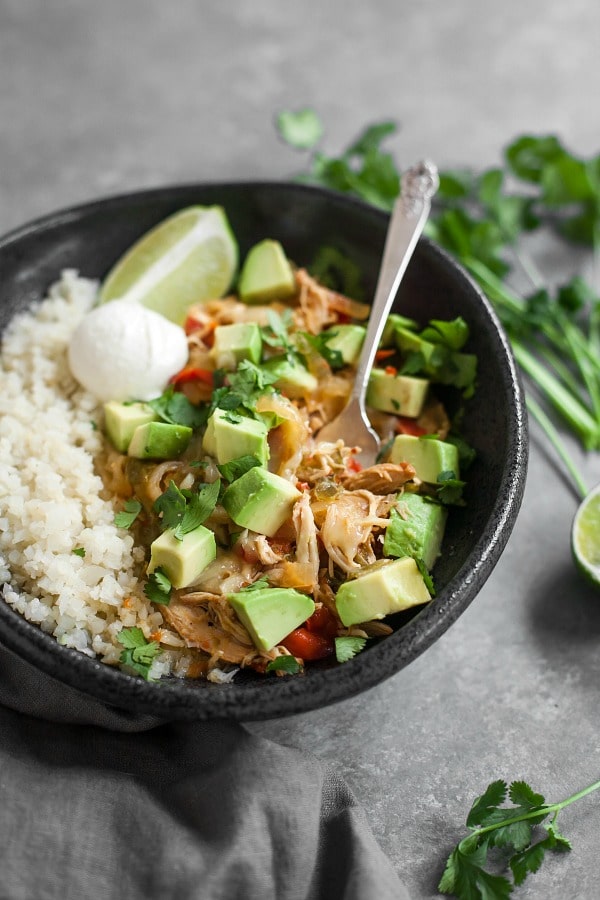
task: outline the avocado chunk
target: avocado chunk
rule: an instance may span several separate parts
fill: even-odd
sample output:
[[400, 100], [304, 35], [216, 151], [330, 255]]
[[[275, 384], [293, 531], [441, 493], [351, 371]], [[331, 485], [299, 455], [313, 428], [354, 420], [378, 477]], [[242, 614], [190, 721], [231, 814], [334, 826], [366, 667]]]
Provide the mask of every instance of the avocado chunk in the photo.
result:
[[249, 360], [255, 364], [260, 362], [262, 351], [262, 339], [259, 325], [255, 323], [235, 323], [233, 324], [217, 326], [214, 332], [214, 344], [212, 350], [212, 355], [218, 368], [233, 371], [242, 360]]
[[383, 552], [386, 557], [401, 557], [408, 556], [422, 560], [428, 570], [432, 569], [440, 551], [447, 515], [447, 511], [445, 507], [419, 494], [405, 491], [400, 497], [396, 506], [390, 513], [390, 522], [385, 532]]
[[299, 362], [292, 362], [284, 356], [277, 356], [264, 363], [262, 368], [276, 378], [274, 385], [278, 390], [290, 399], [299, 399], [315, 391], [318, 385], [318, 380], [308, 369]]
[[256, 588], [258, 589], [226, 595], [228, 600], [242, 623], [246, 628], [257, 648], [267, 651], [271, 649], [313, 614], [316, 605], [311, 598], [293, 589], [285, 588]]
[[126, 453], [134, 432], [138, 426], [148, 424], [158, 418], [150, 406], [140, 402], [126, 404], [113, 401], [104, 404], [105, 428], [108, 438], [116, 449], [122, 453]]
[[153, 421], [137, 427], [134, 432], [128, 448], [128, 455], [140, 459], [152, 458], [161, 459], [170, 459], [178, 457], [187, 447], [190, 442], [193, 433], [193, 429], [187, 426]]
[[418, 323], [414, 320], [398, 314], [392, 313], [387, 318], [380, 341], [380, 347], [391, 347], [395, 345], [395, 333], [397, 328], [414, 329], [418, 328]]
[[228, 514], [235, 523], [256, 532], [269, 536], [273, 536], [291, 515], [293, 506], [301, 494], [289, 481], [260, 467], [253, 467], [229, 486], [223, 494], [222, 503]]
[[416, 475], [421, 481], [435, 484], [442, 472], [452, 471], [457, 479], [459, 476], [459, 464], [458, 451], [455, 445], [438, 439], [401, 434], [396, 437], [392, 446], [390, 456], [390, 463], [409, 462], [415, 469]]
[[366, 398], [367, 405], [381, 411], [415, 418], [419, 416], [423, 407], [429, 384], [427, 379], [388, 373], [382, 369], [373, 368], [370, 375]]
[[151, 555], [147, 570], [149, 575], [160, 567], [165, 573], [173, 586], [177, 589], [189, 586], [216, 557], [216, 545], [214, 533], [202, 525], [183, 535], [181, 540], [175, 537], [173, 529], [167, 529], [151, 543]]
[[257, 457], [264, 466], [269, 459], [268, 428], [264, 421], [255, 419], [222, 409], [216, 409], [214, 413], [209, 417], [202, 444], [205, 452], [216, 458], [218, 464], [224, 464], [241, 456], [250, 455]]
[[407, 556], [402, 558], [376, 566], [367, 573], [343, 583], [336, 594], [336, 607], [342, 623], [347, 627], [376, 619], [381, 619], [389, 615], [429, 601], [431, 597], [424, 580], [414, 559]]
[[284, 300], [296, 294], [296, 283], [293, 270], [279, 242], [271, 239], [265, 239], [252, 247], [246, 256], [239, 279], [238, 292], [241, 300], [247, 304], [267, 303], [277, 300]]
[[355, 365], [360, 355], [365, 336], [366, 330], [363, 326], [350, 324], [341, 324], [333, 327], [327, 330], [322, 334], [326, 337], [330, 332], [332, 336], [327, 339], [326, 345], [331, 350], [337, 351], [341, 354], [344, 365]]

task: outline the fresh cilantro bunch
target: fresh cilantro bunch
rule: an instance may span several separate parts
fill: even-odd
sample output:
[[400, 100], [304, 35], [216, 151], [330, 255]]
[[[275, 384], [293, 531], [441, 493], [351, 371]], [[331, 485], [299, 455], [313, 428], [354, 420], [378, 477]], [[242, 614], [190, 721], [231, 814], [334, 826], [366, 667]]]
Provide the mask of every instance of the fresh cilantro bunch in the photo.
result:
[[[567, 469], [578, 492], [584, 497], [588, 489], [555, 428], [555, 417], [572, 432], [586, 449], [600, 449], [600, 301], [596, 293], [579, 275], [560, 285], [548, 285], [525, 249], [528, 235], [545, 228], [566, 240], [592, 248], [597, 256], [600, 245], [600, 154], [584, 160], [569, 151], [556, 135], [524, 135], [511, 142], [504, 150], [502, 164], [479, 172], [461, 168], [440, 172], [440, 184], [425, 233], [452, 253], [479, 283], [493, 303], [511, 341], [516, 359], [527, 379], [527, 403], [530, 413], [536, 418]], [[309, 153], [306, 170], [298, 179], [359, 197], [385, 210], [391, 210], [400, 189], [400, 174], [393, 157], [383, 145], [397, 130], [394, 122], [383, 122], [369, 126], [337, 156], [328, 156], [318, 148], [324, 130], [314, 110], [281, 113], [276, 123], [281, 136], [290, 146]], [[527, 285], [524, 289], [514, 285], [524, 278]]]
[[[599, 781], [558, 803], [549, 804], [524, 781], [513, 781], [508, 789], [506, 781], [498, 780], [491, 783], [483, 794], [475, 800], [466, 820], [470, 833], [459, 842], [448, 858], [438, 889], [441, 893], [454, 896], [462, 900], [501, 900], [511, 894], [514, 886], [520, 886], [529, 874], [537, 872], [543, 862], [547, 851], [565, 852], [571, 850], [571, 843], [558, 831], [557, 820], [560, 810], [600, 788]], [[506, 862], [512, 878], [491, 872], [486, 867], [492, 864], [497, 871], [500, 862]], [[503, 807], [507, 794], [513, 806]], [[535, 840], [541, 830], [541, 840]]]

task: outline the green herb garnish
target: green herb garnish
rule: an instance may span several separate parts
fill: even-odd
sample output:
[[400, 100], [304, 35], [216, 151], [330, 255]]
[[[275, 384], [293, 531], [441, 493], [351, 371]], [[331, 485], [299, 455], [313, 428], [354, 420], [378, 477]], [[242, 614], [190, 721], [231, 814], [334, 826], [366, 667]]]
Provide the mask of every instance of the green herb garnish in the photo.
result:
[[162, 652], [158, 643], [154, 641], [147, 641], [141, 629], [136, 626], [122, 629], [117, 636], [117, 641], [125, 648], [120, 656], [121, 664], [133, 670], [150, 682], [149, 671], [154, 660]]
[[294, 112], [288, 111], [281, 112], [277, 118], [277, 126], [280, 133], [287, 143], [299, 149], [306, 149], [311, 147], [321, 138], [323, 129], [319, 118], [312, 109], [308, 108]]
[[153, 509], [161, 517], [161, 524], [164, 529], [173, 529], [174, 536], [177, 540], [181, 540], [185, 534], [191, 532], [204, 522], [212, 513], [217, 503], [222, 482], [218, 478], [215, 482], [201, 485], [196, 491], [180, 490], [171, 479], [167, 489], [154, 502]]
[[170, 580], [162, 568], [158, 567], [154, 572], [149, 575], [148, 580], [144, 588], [144, 594], [151, 602], [162, 605], [168, 605], [171, 599], [172, 585]]
[[218, 470], [226, 481], [231, 482], [240, 477], [252, 468], [261, 465], [260, 459], [252, 455], [244, 455], [228, 462], [217, 466]]
[[114, 523], [116, 527], [124, 529], [130, 528], [142, 509], [142, 504], [136, 499], [129, 499], [125, 501], [124, 510], [115, 514], [114, 519]]
[[86, 554], [85, 548], [81, 547], [75, 547], [77, 548], [73, 548], [72, 553], [82, 558], [84, 558]]
[[163, 422], [182, 425], [196, 429], [204, 425], [208, 416], [206, 407], [198, 406], [191, 403], [183, 393], [176, 391], [171, 384], [160, 397], [145, 402], [150, 406]]
[[358, 636], [342, 636], [334, 638], [335, 648], [335, 653], [337, 661], [341, 663], [348, 661], [362, 651], [366, 643], [366, 638]]
[[261, 577], [261, 578], [239, 589], [237, 593], [248, 592], [264, 589], [270, 586], [267, 577]]
[[[562, 809], [600, 788], [600, 781], [595, 783], [558, 803], [549, 804], [524, 781], [513, 781], [508, 789], [504, 780], [496, 780], [489, 785], [483, 795], [476, 799], [465, 822], [471, 833], [459, 842], [448, 858], [438, 889], [441, 893], [454, 896], [462, 900], [502, 900], [511, 894], [514, 886], [520, 886], [529, 874], [537, 871], [543, 863], [547, 850], [565, 852], [571, 850], [571, 843], [557, 829], [557, 817]], [[489, 858], [491, 852], [500, 861], [507, 857], [512, 879], [501, 874], [493, 874], [486, 869], [488, 862], [497, 862]], [[534, 838], [539, 825], [545, 832], [545, 836], [534, 844]], [[507, 793], [514, 806], [503, 807]]]
[[302, 668], [294, 656], [283, 655], [275, 658], [267, 663], [266, 670], [268, 672], [284, 672], [287, 674], [296, 674], [300, 672]]
[[462, 496], [465, 482], [457, 478], [455, 473], [451, 470], [440, 472], [437, 479], [436, 496], [440, 502], [446, 505], [464, 505], [464, 501]]
[[329, 342], [336, 336], [337, 332], [333, 330], [331, 331], [324, 331], [317, 335], [314, 335], [307, 332], [300, 332], [298, 333], [302, 340], [307, 342], [315, 351], [321, 355], [330, 366], [334, 370], [342, 368], [345, 364], [343, 356], [340, 350], [329, 348]]

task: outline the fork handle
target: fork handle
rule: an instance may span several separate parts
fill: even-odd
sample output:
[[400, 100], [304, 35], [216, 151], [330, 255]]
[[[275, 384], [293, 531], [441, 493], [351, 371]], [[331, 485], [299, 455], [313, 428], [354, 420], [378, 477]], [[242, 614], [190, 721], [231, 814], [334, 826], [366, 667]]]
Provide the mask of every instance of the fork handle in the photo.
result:
[[380, 270], [365, 337], [350, 398], [359, 399], [362, 405], [375, 355], [389, 311], [395, 298], [398, 288], [429, 214], [432, 197], [440, 184], [436, 166], [428, 161], [422, 161], [406, 171], [402, 177], [401, 192], [394, 205], [387, 233]]

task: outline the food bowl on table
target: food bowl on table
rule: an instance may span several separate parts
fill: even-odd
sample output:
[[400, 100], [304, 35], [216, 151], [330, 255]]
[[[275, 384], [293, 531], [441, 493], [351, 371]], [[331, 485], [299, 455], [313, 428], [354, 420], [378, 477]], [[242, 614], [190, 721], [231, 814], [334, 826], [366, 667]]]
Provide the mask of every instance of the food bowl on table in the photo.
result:
[[[362, 652], [342, 664], [327, 659], [310, 665], [300, 676], [264, 677], [244, 668], [228, 683], [170, 676], [151, 683], [63, 645], [0, 598], [0, 638], [3, 644], [40, 670], [100, 700], [131, 711], [150, 713], [167, 719], [224, 718], [239, 720], [264, 719], [306, 711], [346, 699], [389, 678], [421, 654], [450, 627], [481, 589], [501, 555], [516, 519], [524, 489], [527, 461], [527, 430], [523, 396], [508, 343], [488, 301], [455, 261], [424, 237], [418, 244], [396, 298], [393, 311], [425, 324], [431, 319], [465, 318], [470, 330], [467, 350], [478, 357], [478, 376], [475, 397], [466, 403], [460, 432], [477, 453], [467, 477], [463, 505], [451, 508], [441, 553], [433, 571], [437, 593], [432, 601], [391, 617], [392, 635], [370, 641]], [[309, 186], [283, 183], [217, 183], [166, 187], [102, 199], [50, 215], [22, 227], [0, 240], [0, 328], [4, 330], [15, 314], [42, 299], [63, 270], [74, 269], [87, 278], [102, 279], [117, 260], [141, 235], [176, 211], [192, 205], [222, 205], [239, 244], [241, 259], [253, 245], [265, 238], [277, 239], [297, 266], [309, 266], [322, 246], [333, 246], [359, 266], [367, 299], [373, 295], [388, 221], [384, 213], [351, 198]]]

